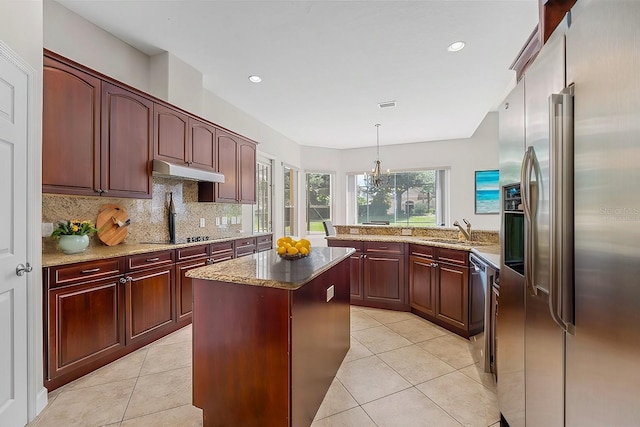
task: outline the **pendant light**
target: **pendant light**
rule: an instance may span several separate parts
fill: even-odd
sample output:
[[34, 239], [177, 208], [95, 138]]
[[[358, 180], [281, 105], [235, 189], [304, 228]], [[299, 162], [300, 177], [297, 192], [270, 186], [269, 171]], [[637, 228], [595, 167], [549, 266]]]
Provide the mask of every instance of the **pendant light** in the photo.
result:
[[381, 165], [379, 153], [379, 130], [380, 124], [375, 124], [376, 128], [377, 154], [374, 167], [372, 170], [371, 179], [371, 183], [374, 187], [378, 187], [385, 186], [389, 183], [390, 177], [390, 172], [388, 168], [386, 174], [387, 175], [383, 175], [381, 169]]

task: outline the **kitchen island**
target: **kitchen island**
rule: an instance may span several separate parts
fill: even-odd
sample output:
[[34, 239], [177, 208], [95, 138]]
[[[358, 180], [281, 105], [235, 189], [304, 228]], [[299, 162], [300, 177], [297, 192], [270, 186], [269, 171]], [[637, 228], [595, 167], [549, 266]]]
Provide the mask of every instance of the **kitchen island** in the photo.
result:
[[191, 270], [187, 274], [193, 281], [193, 404], [203, 410], [203, 426], [309, 426], [350, 346], [349, 259], [354, 250], [350, 248], [313, 248], [308, 257], [295, 260], [281, 259], [274, 250]]

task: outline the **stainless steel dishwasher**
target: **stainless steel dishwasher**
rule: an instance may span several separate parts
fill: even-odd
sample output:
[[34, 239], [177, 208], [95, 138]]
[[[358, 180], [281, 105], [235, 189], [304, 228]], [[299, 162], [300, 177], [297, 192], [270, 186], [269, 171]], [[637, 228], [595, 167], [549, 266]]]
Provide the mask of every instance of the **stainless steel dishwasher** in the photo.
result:
[[484, 372], [491, 373], [491, 348], [492, 344], [491, 321], [491, 302], [492, 284], [496, 275], [496, 270], [479, 257], [472, 253], [469, 259], [470, 263], [471, 283], [472, 292], [482, 296], [484, 311], [484, 331], [481, 333], [472, 337], [472, 341], [475, 351], [479, 356], [480, 365]]

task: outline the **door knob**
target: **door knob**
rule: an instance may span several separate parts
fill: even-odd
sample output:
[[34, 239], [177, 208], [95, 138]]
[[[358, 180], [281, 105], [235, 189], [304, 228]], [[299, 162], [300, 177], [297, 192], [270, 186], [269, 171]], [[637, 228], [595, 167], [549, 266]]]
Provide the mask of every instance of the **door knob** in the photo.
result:
[[16, 268], [16, 275], [19, 276], [23, 276], [25, 272], [28, 273], [32, 271], [34, 269], [33, 268], [27, 261], [26, 266], [22, 264], [18, 264]]

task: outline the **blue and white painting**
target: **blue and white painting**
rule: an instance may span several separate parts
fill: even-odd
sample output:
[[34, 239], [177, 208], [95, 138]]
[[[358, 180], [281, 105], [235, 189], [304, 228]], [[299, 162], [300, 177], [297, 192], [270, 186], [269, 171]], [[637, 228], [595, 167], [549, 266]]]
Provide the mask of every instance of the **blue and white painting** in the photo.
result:
[[475, 214], [498, 214], [500, 209], [499, 200], [499, 170], [489, 170], [485, 171], [475, 171]]

